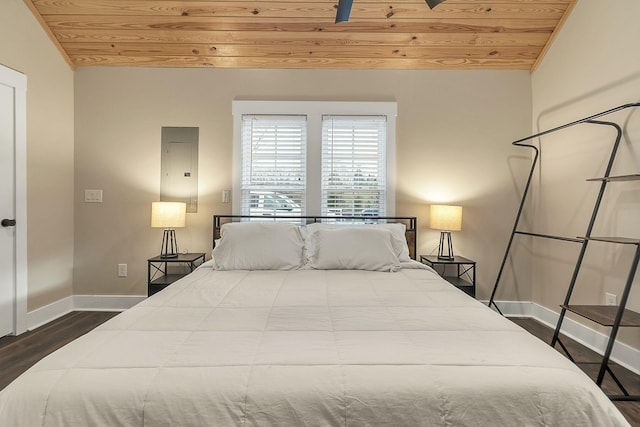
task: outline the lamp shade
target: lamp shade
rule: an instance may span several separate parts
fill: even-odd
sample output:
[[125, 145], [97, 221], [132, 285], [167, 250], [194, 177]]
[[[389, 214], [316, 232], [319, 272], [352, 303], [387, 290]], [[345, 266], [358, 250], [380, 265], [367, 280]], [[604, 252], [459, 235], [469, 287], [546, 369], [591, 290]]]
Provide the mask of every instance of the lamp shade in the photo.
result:
[[180, 202], [152, 202], [151, 227], [166, 228], [171, 228], [184, 227], [186, 219], [186, 203]]
[[462, 216], [462, 206], [442, 205], [431, 205], [430, 210], [430, 228], [434, 229], [452, 231], [457, 231], [461, 230]]

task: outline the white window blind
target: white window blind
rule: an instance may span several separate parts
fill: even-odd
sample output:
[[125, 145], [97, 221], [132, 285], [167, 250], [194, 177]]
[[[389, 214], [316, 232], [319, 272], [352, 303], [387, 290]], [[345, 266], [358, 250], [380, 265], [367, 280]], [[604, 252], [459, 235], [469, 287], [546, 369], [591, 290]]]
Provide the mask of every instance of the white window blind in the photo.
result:
[[386, 216], [386, 116], [322, 116], [322, 203], [322, 215], [330, 216], [337, 215], [360, 216]]
[[286, 215], [304, 215], [306, 211], [305, 207], [306, 193], [306, 116], [278, 115], [273, 116], [255, 115], [242, 115], [242, 162], [241, 211], [243, 215], [281, 216]]

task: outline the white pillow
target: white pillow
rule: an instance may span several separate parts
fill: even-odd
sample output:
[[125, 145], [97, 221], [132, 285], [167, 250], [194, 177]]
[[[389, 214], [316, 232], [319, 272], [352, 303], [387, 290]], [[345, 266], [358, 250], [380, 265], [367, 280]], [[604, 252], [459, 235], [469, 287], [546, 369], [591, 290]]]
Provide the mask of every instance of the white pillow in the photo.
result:
[[[375, 229], [384, 229], [389, 230], [392, 234], [392, 244], [400, 262], [407, 262], [411, 261], [410, 254], [406, 238], [406, 228], [405, 224], [401, 223], [369, 224], [356, 225], [350, 224], [346, 225], [317, 223], [313, 223], [306, 226], [307, 232], [309, 236], [315, 232], [322, 229], [366, 228]], [[307, 239], [307, 252], [314, 249], [309, 247], [309, 239]], [[312, 240], [310, 244], [314, 244]]]
[[239, 222], [237, 223], [226, 223], [221, 228], [221, 237], [213, 251], [214, 269], [219, 270], [290, 270], [300, 268], [303, 264], [303, 253], [304, 243], [299, 226], [291, 223], [267, 222]]
[[355, 227], [339, 227], [331, 229], [319, 229], [310, 234], [307, 240], [311, 244], [307, 245], [309, 266], [315, 269], [342, 269], [384, 271], [396, 271], [401, 267], [392, 242], [393, 237], [391, 231], [379, 228]]

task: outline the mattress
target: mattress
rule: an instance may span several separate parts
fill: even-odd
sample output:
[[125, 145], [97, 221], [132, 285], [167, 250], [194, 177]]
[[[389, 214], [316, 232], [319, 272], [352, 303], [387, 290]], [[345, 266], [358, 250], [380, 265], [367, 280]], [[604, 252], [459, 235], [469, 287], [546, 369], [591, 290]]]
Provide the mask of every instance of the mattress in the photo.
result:
[[416, 262], [393, 273], [355, 270], [217, 271], [206, 265], [40, 361], [0, 393], [0, 426], [229, 426], [236, 425], [277, 426], [344, 426], [377, 425], [412, 426], [627, 426], [627, 422], [597, 386], [587, 376], [555, 350], [454, 287]]

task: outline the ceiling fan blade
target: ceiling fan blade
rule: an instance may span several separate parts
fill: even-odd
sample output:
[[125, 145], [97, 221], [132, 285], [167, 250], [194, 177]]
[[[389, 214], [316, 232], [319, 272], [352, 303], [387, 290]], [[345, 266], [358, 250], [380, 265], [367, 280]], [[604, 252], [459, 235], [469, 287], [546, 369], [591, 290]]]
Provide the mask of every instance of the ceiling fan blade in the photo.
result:
[[337, 10], [335, 23], [346, 22], [349, 18], [353, 0], [339, 0]]
[[425, 0], [430, 9], [432, 9], [444, 1], [445, 0]]

